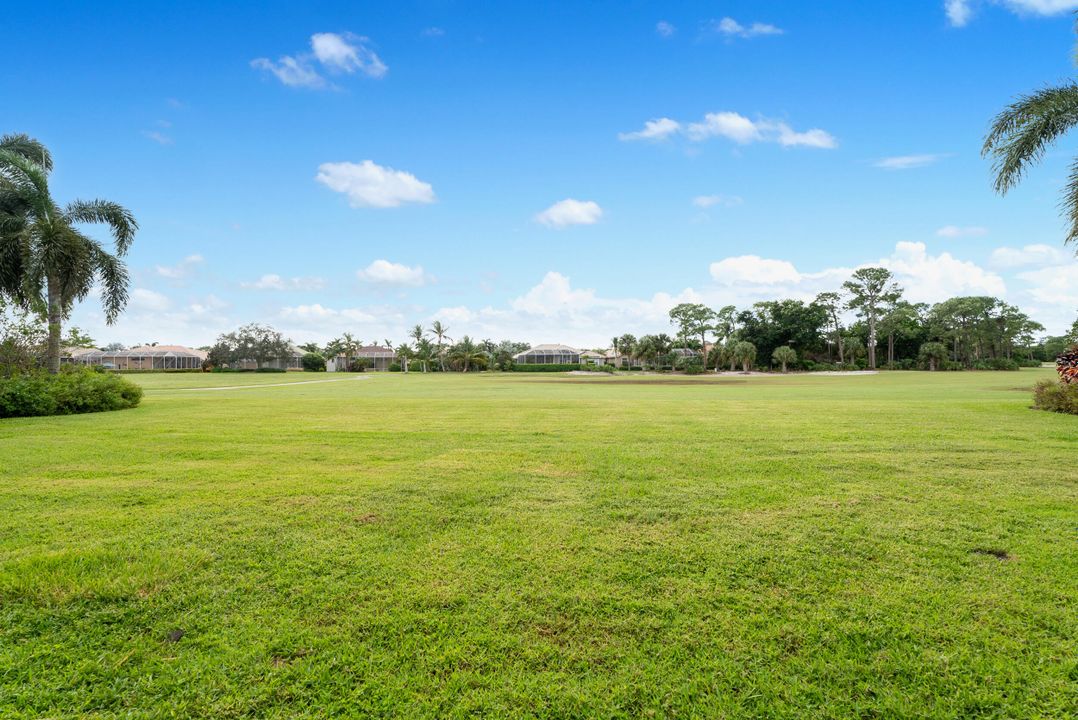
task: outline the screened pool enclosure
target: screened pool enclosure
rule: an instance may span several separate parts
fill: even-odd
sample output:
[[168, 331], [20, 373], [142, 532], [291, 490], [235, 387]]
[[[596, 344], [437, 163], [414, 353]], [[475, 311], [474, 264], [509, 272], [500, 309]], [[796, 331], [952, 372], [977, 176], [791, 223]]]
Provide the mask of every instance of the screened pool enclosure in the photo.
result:
[[580, 364], [581, 354], [579, 350], [565, 345], [553, 344], [546, 344], [537, 346], [514, 356], [514, 362], [522, 364]]
[[85, 350], [74, 350], [66, 361], [74, 364], [103, 366], [108, 369], [125, 370], [166, 370], [199, 369], [206, 358], [206, 352], [180, 346], [148, 346], [119, 351]]

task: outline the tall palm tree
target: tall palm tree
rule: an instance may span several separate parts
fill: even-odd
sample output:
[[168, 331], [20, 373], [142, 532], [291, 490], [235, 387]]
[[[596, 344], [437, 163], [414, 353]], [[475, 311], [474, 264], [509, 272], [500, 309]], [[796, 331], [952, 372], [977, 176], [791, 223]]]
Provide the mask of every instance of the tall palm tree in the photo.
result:
[[[46, 312], [48, 321], [47, 367], [52, 374], [59, 371], [62, 324], [76, 303], [86, 297], [95, 285], [99, 286], [106, 322], [112, 324], [127, 305], [129, 278], [123, 259], [139, 226], [130, 211], [116, 203], [104, 200], [74, 201], [61, 208], [52, 197], [47, 183], [53, 162], [44, 146], [25, 135], [0, 136], [0, 289], [23, 307]], [[84, 224], [104, 224], [114, 240], [115, 252], [111, 253], [77, 227]]]
[[[981, 156], [993, 158], [994, 189], [1003, 196], [1019, 183], [1030, 166], [1040, 161], [1051, 144], [1078, 124], [1078, 84], [1073, 81], [1060, 86], [1045, 88], [1029, 95], [1020, 96], [996, 116], [984, 141]], [[1065, 240], [1066, 244], [1078, 242], [1078, 160], [1071, 165], [1071, 171], [1063, 192], [1062, 209], [1069, 226]]]
[[445, 372], [445, 365], [443, 351], [443, 345], [445, 340], [453, 340], [447, 334], [449, 329], [437, 320], [431, 324], [430, 332], [437, 338], [437, 352], [441, 371]]
[[434, 347], [430, 340], [421, 336], [416, 345], [415, 354], [415, 358], [420, 361], [423, 373], [428, 372], [428, 366], [434, 354]]
[[465, 335], [460, 342], [453, 346], [449, 353], [449, 358], [451, 362], [461, 364], [463, 372], [467, 373], [471, 364], [476, 363], [480, 363], [486, 358], [486, 354], [480, 347], [476, 346], [469, 336]]

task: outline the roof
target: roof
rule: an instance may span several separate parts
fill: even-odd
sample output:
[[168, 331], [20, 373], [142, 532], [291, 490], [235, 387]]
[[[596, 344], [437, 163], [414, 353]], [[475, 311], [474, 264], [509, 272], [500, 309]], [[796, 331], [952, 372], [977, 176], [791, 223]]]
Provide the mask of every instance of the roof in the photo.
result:
[[581, 357], [598, 358], [604, 358], [607, 356], [602, 353], [593, 351], [584, 351], [580, 353]]
[[394, 350], [390, 348], [379, 346], [365, 346], [359, 348], [351, 354], [355, 357], [370, 358], [395, 358], [396, 354]]
[[514, 360], [530, 354], [546, 355], [569, 354], [579, 355], [580, 351], [573, 347], [561, 344], [540, 344], [515, 355]]
[[121, 351], [114, 353], [105, 353], [113, 355], [133, 357], [140, 356], [195, 356], [206, 360], [207, 352], [179, 345], [157, 345], [155, 346], [143, 346], [130, 349], [126, 351]]

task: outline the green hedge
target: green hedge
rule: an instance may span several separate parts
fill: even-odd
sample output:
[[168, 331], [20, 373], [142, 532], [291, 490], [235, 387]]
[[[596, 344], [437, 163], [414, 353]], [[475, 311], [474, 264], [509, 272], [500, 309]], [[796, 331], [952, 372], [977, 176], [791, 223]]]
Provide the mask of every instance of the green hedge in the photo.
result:
[[590, 366], [569, 363], [561, 364], [537, 364], [515, 363], [511, 371], [518, 372], [560, 372], [575, 371], [583, 369], [588, 369]]
[[258, 369], [240, 368], [214, 367], [210, 372], [219, 373], [284, 373], [288, 371], [280, 368], [256, 368]]
[[0, 379], [0, 418], [76, 414], [133, 408], [139, 404], [143, 393], [142, 388], [119, 375], [87, 368], [65, 368], [57, 375], [38, 372]]

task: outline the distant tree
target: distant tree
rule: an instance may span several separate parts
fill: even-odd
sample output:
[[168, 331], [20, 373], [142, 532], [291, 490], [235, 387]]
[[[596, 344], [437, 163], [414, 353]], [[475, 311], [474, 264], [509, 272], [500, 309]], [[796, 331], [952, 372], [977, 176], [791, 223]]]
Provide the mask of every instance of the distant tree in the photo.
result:
[[341, 349], [345, 356], [345, 364], [348, 368], [352, 366], [355, 355], [363, 344], [362, 340], [358, 340], [349, 332], [342, 333], [341, 344]]
[[498, 344], [489, 338], [481, 341], [478, 345], [479, 349], [483, 352], [487, 359], [488, 369], [493, 372], [495, 369], [495, 360], [498, 348]]
[[773, 351], [772, 356], [773, 361], [781, 363], [781, 373], [786, 373], [788, 364], [793, 363], [797, 361], [797, 355], [795, 351], [788, 346], [780, 346]]
[[877, 324], [882, 311], [888, 306], [896, 302], [901, 295], [902, 290], [893, 280], [893, 274], [888, 270], [881, 267], [858, 268], [852, 275], [851, 279], [843, 284], [843, 288], [850, 294], [849, 307], [857, 312], [868, 324], [868, 364], [871, 369], [876, 369]]
[[866, 354], [865, 346], [860, 337], [853, 335], [847, 335], [842, 339], [846, 349], [847, 365], [852, 365]]
[[421, 363], [422, 373], [427, 373], [435, 355], [436, 351], [432, 342], [427, 338], [421, 336], [417, 342], [414, 352], [414, 358]]
[[947, 348], [942, 343], [936, 342], [923, 343], [920, 349], [919, 356], [921, 360], [927, 364], [930, 371], [935, 371], [938, 367], [947, 357]]
[[757, 349], [753, 343], [746, 341], [739, 341], [733, 348], [733, 355], [737, 362], [741, 363], [744, 372], [749, 372], [751, 369], [756, 357]]
[[322, 348], [316, 343], [310, 342], [297, 346], [302, 350], [307, 353], [314, 353], [322, 355]]
[[677, 305], [669, 311], [670, 321], [679, 329], [679, 335], [684, 338], [699, 338], [701, 352], [706, 345], [706, 337], [708, 332], [712, 330], [716, 315], [715, 311], [702, 304], [694, 303], [682, 303]]
[[436, 337], [436, 349], [441, 371], [445, 371], [445, 360], [443, 346], [445, 341], [453, 341], [448, 335], [448, 328], [440, 321], [436, 320], [431, 324], [430, 332]]
[[[0, 291], [23, 309], [46, 313], [48, 322], [47, 367], [50, 373], [58, 373], [60, 364], [62, 325], [75, 304], [97, 287], [107, 324], [113, 324], [127, 304], [129, 277], [123, 259], [133, 241], [138, 225], [131, 212], [117, 203], [103, 200], [75, 200], [62, 208], [52, 197], [48, 182], [53, 162], [45, 146], [25, 135], [0, 136]], [[78, 227], [87, 224], [106, 225], [112, 237], [115, 251], [111, 253]]]
[[887, 336], [887, 366], [892, 367], [895, 361], [895, 344], [896, 338], [915, 338], [923, 333], [923, 316], [928, 307], [923, 303], [914, 304], [900, 300], [888, 307], [879, 322], [879, 330]]
[[409, 361], [414, 355], [414, 351], [409, 343], [402, 343], [395, 348], [395, 354], [401, 366], [402, 372], [407, 374], [409, 370]]
[[63, 346], [79, 348], [96, 348], [96, 343], [90, 336], [84, 333], [78, 326], [73, 326], [68, 329], [67, 333], [61, 341]]
[[712, 330], [716, 335], [715, 350], [715, 366], [716, 372], [720, 371], [720, 366], [725, 365], [725, 357], [722, 347], [735, 337], [737, 330], [737, 310], [735, 306], [729, 305], [721, 308], [716, 312], [712, 322]]
[[845, 304], [839, 294], [834, 292], [825, 292], [817, 295], [814, 302], [826, 312], [835, 344], [837, 345], [839, 363], [845, 362], [840, 314], [845, 308]]
[[463, 372], [468, 372], [469, 368], [474, 365], [480, 365], [485, 362], [486, 358], [484, 351], [475, 344], [469, 336], [465, 335], [460, 341], [455, 344], [449, 349], [448, 356], [450, 362], [461, 367]]
[[1078, 318], [1072, 325], [1068, 333], [1068, 338], [1073, 342], [1078, 343]]
[[629, 365], [632, 366], [636, 354], [637, 338], [631, 334], [623, 334], [618, 339], [618, 349], [619, 353], [628, 356]]
[[220, 335], [209, 353], [209, 359], [213, 365], [230, 365], [245, 361], [253, 361], [259, 369], [267, 362], [287, 357], [291, 351], [288, 342], [281, 333], [269, 326], [251, 323], [233, 332]]
[[128, 348], [122, 343], [117, 342], [113, 342], [108, 344], [101, 348], [104, 352], [117, 352], [126, 350]]

